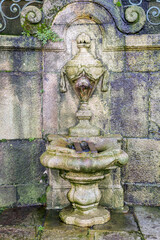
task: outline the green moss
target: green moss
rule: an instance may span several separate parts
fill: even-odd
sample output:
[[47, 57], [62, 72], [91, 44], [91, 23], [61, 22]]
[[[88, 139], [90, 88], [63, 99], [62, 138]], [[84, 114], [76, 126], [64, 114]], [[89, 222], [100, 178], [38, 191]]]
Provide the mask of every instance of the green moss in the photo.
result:
[[116, 6], [121, 7], [122, 5], [120, 1], [117, 1], [116, 4]]
[[24, 32], [22, 33], [23, 35], [28, 37], [32, 35], [38, 39], [40, 42], [41, 40], [42, 45], [45, 45], [50, 39], [53, 43], [54, 42], [62, 41], [62, 39], [60, 39], [58, 35], [50, 28], [52, 27], [45, 24], [47, 23], [42, 23], [37, 25], [37, 28], [34, 34], [32, 34], [33, 31], [30, 25], [29, 27], [26, 22], [26, 25], [25, 22], [23, 26]]
[[1, 139], [0, 142], [7, 142], [7, 140], [5, 139]]
[[35, 140], [35, 138], [29, 138], [29, 142], [31, 142]]

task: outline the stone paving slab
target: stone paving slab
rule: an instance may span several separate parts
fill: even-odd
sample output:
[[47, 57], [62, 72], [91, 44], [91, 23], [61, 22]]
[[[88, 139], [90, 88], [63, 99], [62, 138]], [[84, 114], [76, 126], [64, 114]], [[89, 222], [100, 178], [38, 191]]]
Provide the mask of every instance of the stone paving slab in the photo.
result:
[[135, 231], [135, 232], [138, 231], [137, 225], [134, 219], [133, 214], [129, 213], [125, 214], [122, 214], [111, 212], [111, 219], [110, 221], [106, 223], [101, 225], [97, 225], [93, 226], [94, 231], [95, 230], [114, 231], [122, 231], [126, 232]]
[[42, 240], [82, 240], [87, 240], [88, 238], [88, 228], [83, 228], [72, 225], [67, 225], [62, 222], [61, 221], [59, 217], [59, 210], [48, 210], [47, 213], [44, 226], [44, 231], [42, 236]]
[[132, 233], [122, 232], [124, 231], [120, 232], [96, 232], [93, 239], [96, 240], [141, 240], [140, 234], [136, 233]]
[[7, 209], [0, 209], [0, 240], [160, 240], [160, 207], [144, 207], [136, 206], [127, 214], [111, 212], [111, 219], [108, 223], [101, 225], [97, 225], [90, 227], [86, 228], [79, 227], [72, 225], [67, 225], [62, 222], [59, 218], [59, 210], [46, 210], [45, 207], [39, 206], [33, 207], [23, 207]]
[[40, 239], [36, 238], [38, 235], [38, 227], [42, 225], [44, 221], [45, 214], [45, 210], [44, 207], [38, 206], [34, 207], [23, 207], [7, 209], [0, 209], [1, 210], [0, 217], [0, 240], [38, 240]]
[[144, 239], [147, 240], [160, 240], [160, 207], [142, 207], [138, 206], [134, 208], [134, 213], [136, 217], [141, 231], [144, 236]]

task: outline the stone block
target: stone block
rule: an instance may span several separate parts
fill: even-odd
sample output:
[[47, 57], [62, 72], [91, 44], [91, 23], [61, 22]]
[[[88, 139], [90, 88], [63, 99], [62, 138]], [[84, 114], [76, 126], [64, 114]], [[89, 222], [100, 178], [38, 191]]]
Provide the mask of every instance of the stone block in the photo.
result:
[[47, 190], [47, 209], [60, 209], [69, 205], [70, 205], [70, 204], [67, 198], [67, 194], [69, 190], [70, 189], [64, 188], [56, 189], [55, 187], [55, 189], [49, 186]]
[[100, 188], [107, 188], [109, 186], [111, 187], [116, 185], [120, 185], [121, 183], [121, 172], [120, 168], [116, 168], [116, 169], [111, 170], [109, 174], [105, 175], [105, 179], [101, 181], [100, 182], [99, 184]]
[[103, 52], [102, 54], [102, 58], [103, 64], [107, 65], [109, 71], [116, 72], [120, 72], [124, 71], [125, 63], [125, 53], [122, 51], [115, 51], [111, 52], [107, 51], [109, 52]]
[[[118, 50], [120, 50], [124, 49], [125, 43], [125, 38], [123, 33], [119, 32], [117, 28], [115, 28], [115, 23], [111, 22], [109, 24], [105, 22], [105, 25], [103, 22], [103, 25], [105, 29], [105, 35], [103, 41], [103, 51]], [[113, 22], [113, 19], [112, 20]]]
[[34, 49], [41, 50], [41, 45], [40, 41], [37, 40], [37, 38], [33, 37], [18, 36], [1, 35], [0, 42], [0, 46], [1, 48], [12, 49], [16, 49], [14, 50], [21, 49], [26, 49], [26, 50], [30, 49]]
[[41, 86], [41, 78], [40, 74], [36, 73], [4, 73], [1, 72], [0, 95], [0, 126], [1, 124], [0, 133], [0, 139], [38, 138], [41, 138], [41, 98], [40, 94]]
[[58, 74], [52, 73], [45, 73], [43, 79], [43, 91], [44, 89], [43, 98], [43, 128], [44, 134], [56, 134], [58, 131], [58, 119], [59, 109], [58, 105], [59, 99], [59, 76], [56, 75]]
[[0, 166], [1, 164], [0, 173], [0, 185], [16, 184], [33, 183], [31, 182], [37, 183], [40, 181], [42, 176], [45, 169], [41, 164], [39, 158], [41, 154], [45, 151], [45, 142], [42, 140], [35, 140], [31, 142], [30, 142], [26, 140], [18, 140], [14, 141], [2, 142], [0, 144]]
[[160, 72], [156, 72], [158, 73], [150, 73], [150, 85], [151, 83], [150, 90], [150, 118], [149, 133], [149, 137], [152, 138], [160, 139], [160, 93], [160, 87], [159, 82], [160, 76]]
[[0, 71], [17, 71], [26, 72], [31, 71], [29, 72], [36, 71], [41, 71], [42, 61], [41, 56], [41, 52], [39, 51], [25, 50], [27, 51], [16, 51], [12, 50], [8, 51], [4, 50], [5, 51], [1, 50], [0, 53]]
[[136, 49], [140, 50], [148, 48], [159, 48], [160, 44], [160, 35], [158, 34], [144, 34], [140, 35], [126, 35], [125, 38], [125, 47], [130, 50], [132, 50], [136, 48]]
[[142, 207], [138, 206], [134, 208], [134, 212], [139, 225], [141, 231], [144, 237], [144, 239], [149, 240], [155, 239], [159, 240], [160, 234], [160, 210], [157, 206], [157, 208], [153, 207]]
[[148, 74], [144, 73], [112, 73], [111, 78], [111, 98], [110, 109], [111, 133], [119, 133], [124, 136], [131, 137], [144, 137], [148, 135]]
[[62, 189], [67, 188], [68, 190], [71, 186], [69, 182], [69, 181], [63, 179], [60, 175], [59, 170], [53, 169], [49, 169], [49, 184], [52, 188], [57, 189], [64, 188]]
[[127, 139], [127, 150], [126, 148], [129, 157], [129, 161], [125, 167], [123, 169], [123, 181], [129, 183], [136, 183], [134, 182], [141, 183], [156, 183], [160, 182], [160, 141], [158, 141], [151, 139]]
[[124, 190], [125, 196], [125, 200], [126, 204], [131, 205], [138, 205], [155, 206], [159, 206], [160, 204], [160, 185], [158, 184], [125, 184], [125, 192]]
[[9, 227], [13, 226], [20, 227], [35, 227], [43, 224], [44, 218], [45, 212], [46, 214], [45, 207], [41, 206], [29, 206], [27, 207], [19, 207], [7, 208], [2, 211], [0, 216], [0, 226], [5, 226]]
[[7, 207], [12, 206], [16, 204], [16, 187], [12, 185], [4, 186], [5, 185], [1, 186], [0, 187], [0, 207]]
[[66, 52], [45, 52], [44, 55], [44, 60], [43, 58], [44, 64], [44, 70], [46, 73], [50, 73], [54, 72], [55, 73], [59, 72], [59, 74], [61, 70], [64, 65], [71, 59], [71, 55]]
[[113, 187], [109, 187], [104, 189], [100, 189], [101, 191], [102, 196], [100, 201], [100, 205], [105, 206], [112, 209], [118, 209], [123, 208], [124, 204], [124, 197], [123, 188], [121, 186], [117, 187], [118, 186], [111, 186]]
[[145, 50], [143, 51], [127, 51], [126, 54], [126, 71], [138, 72], [142, 72], [151, 71], [151, 72], [158, 71], [160, 70], [160, 63], [159, 58], [160, 60], [160, 54], [159, 50]]
[[46, 190], [46, 185], [44, 184], [21, 184], [17, 185], [17, 204], [20, 205], [30, 205], [37, 204], [41, 203], [39, 199], [45, 194]]

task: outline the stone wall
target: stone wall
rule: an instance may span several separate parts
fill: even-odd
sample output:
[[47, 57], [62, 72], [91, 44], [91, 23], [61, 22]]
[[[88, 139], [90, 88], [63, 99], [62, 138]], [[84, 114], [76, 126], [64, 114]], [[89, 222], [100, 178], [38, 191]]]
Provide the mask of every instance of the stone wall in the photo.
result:
[[41, 89], [43, 88], [42, 83], [42, 55], [40, 45], [37, 44], [33, 38], [27, 39], [23, 37], [1, 36], [0, 41], [0, 140], [0, 206], [36, 204], [40, 202], [40, 198], [45, 192], [46, 185], [41, 180], [43, 173], [45, 170], [39, 161], [39, 157], [45, 149], [45, 142], [42, 138], [42, 108], [41, 104], [42, 98]]
[[[87, 32], [91, 35], [92, 43], [91, 52], [100, 59], [109, 71], [110, 75], [108, 85], [109, 89], [107, 93], [101, 93], [99, 84], [90, 101], [90, 107], [93, 113], [92, 122], [107, 133], [120, 133], [123, 137], [123, 147], [129, 155], [129, 163], [121, 171], [122, 181], [125, 191], [125, 202], [129, 204], [160, 205], [160, 111], [159, 94], [160, 86], [159, 82], [160, 72], [160, 35], [126, 35], [119, 32], [115, 27], [114, 23], [109, 14], [105, 16], [107, 20], [106, 27], [107, 31], [105, 35], [98, 25], [91, 20], [78, 19], [66, 30], [65, 42], [51, 43], [42, 49], [40, 43], [33, 38], [6, 36], [1, 36], [0, 41], [0, 137], [0, 206], [35, 204], [39, 203], [41, 197], [45, 192], [46, 184], [41, 181], [45, 170], [39, 161], [39, 157], [45, 149], [45, 136], [50, 133], [55, 134], [59, 133], [67, 134], [67, 129], [75, 124], [76, 120], [75, 113], [78, 107], [78, 100], [73, 91], [68, 84], [68, 91], [65, 95], [59, 92], [60, 74], [61, 68], [77, 51], [75, 42], [77, 35], [83, 31]], [[58, 185], [59, 177], [55, 171], [56, 183], [54, 184], [55, 190], [53, 207], [60, 207], [66, 204], [64, 197], [69, 186], [64, 182]], [[111, 186], [119, 184], [119, 170], [111, 175], [111, 179], [106, 178], [106, 182], [111, 182]], [[108, 202], [107, 190], [104, 182], [101, 186], [103, 195], [102, 204]], [[119, 194], [110, 193], [110, 202], [116, 204]]]

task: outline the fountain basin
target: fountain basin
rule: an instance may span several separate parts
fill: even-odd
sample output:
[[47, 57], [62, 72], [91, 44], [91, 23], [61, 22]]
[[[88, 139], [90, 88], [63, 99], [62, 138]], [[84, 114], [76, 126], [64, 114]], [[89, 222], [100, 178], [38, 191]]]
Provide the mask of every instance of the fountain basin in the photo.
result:
[[[62, 221], [68, 224], [72, 224], [83, 227], [90, 226], [97, 224], [102, 224], [110, 220], [110, 215], [109, 211], [102, 207], [98, 206], [101, 198], [101, 192], [98, 187], [98, 183], [105, 178], [105, 175], [109, 173], [110, 170], [118, 166], [122, 166], [127, 163], [128, 159], [128, 155], [122, 150], [119, 141], [121, 140], [121, 136], [117, 135], [111, 136], [86, 137], [74, 137], [54, 135], [51, 135], [47, 137], [50, 142], [45, 153], [43, 153], [40, 159], [41, 163], [46, 167], [54, 169], [59, 169], [61, 177], [67, 180], [71, 183], [71, 188], [68, 194], [68, 198], [72, 205], [68, 207], [63, 209], [60, 213], [60, 217]], [[97, 152], [91, 152], [93, 151], [77, 153], [76, 150], [69, 148], [73, 142], [92, 142], [95, 146]]]

